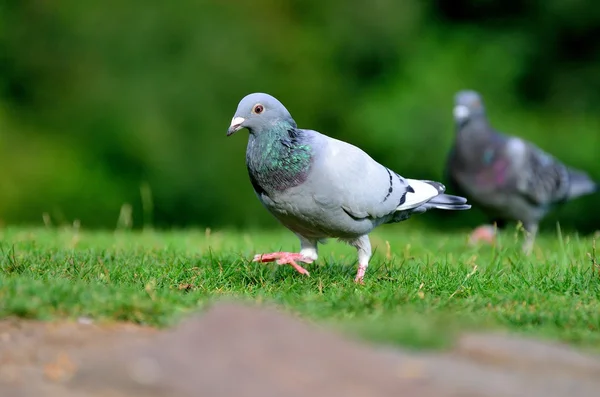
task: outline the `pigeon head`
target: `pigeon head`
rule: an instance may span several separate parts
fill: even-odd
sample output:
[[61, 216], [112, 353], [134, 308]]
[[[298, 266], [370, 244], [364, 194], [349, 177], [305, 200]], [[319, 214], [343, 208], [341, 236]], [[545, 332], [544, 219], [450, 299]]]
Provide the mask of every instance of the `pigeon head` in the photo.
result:
[[481, 95], [475, 91], [469, 90], [463, 90], [456, 93], [454, 100], [453, 114], [456, 121], [461, 123], [473, 117], [484, 115], [485, 111]]
[[283, 122], [288, 124], [294, 128], [298, 127], [288, 111], [281, 102], [272, 96], [264, 93], [253, 93], [244, 97], [239, 103], [236, 111], [227, 132], [228, 137], [243, 128], [247, 128], [251, 134], [255, 134], [268, 129], [275, 125]]

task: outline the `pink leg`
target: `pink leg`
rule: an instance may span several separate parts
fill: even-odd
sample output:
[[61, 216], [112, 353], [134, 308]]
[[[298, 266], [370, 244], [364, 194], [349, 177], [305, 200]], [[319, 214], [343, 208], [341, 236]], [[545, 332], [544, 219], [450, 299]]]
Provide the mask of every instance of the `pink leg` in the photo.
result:
[[302, 274], [310, 275], [308, 271], [296, 263], [296, 261], [307, 263], [312, 263], [313, 260], [304, 256], [299, 253], [281, 252], [274, 252], [276, 253], [258, 254], [254, 256], [253, 262], [261, 262], [263, 263], [276, 261], [277, 264], [281, 265], [288, 264], [292, 266], [297, 271]]
[[360, 284], [364, 284], [364, 277], [367, 267], [368, 266], [360, 265], [359, 263], [359, 265], [356, 276], [354, 280], [354, 282]]
[[495, 233], [494, 226], [488, 225], [483, 225], [476, 228], [472, 233], [470, 239], [470, 243], [477, 243], [481, 241], [485, 242], [491, 245], [495, 243]]

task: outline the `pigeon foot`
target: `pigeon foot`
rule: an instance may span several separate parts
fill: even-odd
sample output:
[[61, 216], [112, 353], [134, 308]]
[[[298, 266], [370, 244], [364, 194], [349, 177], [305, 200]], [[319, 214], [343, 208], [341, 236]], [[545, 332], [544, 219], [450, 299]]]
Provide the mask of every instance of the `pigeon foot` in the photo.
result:
[[296, 261], [307, 263], [311, 263], [314, 261], [299, 253], [283, 252], [276, 252], [274, 253], [258, 254], [254, 256], [253, 262], [259, 262], [264, 263], [276, 261], [277, 264], [281, 265], [288, 264], [292, 266], [297, 271], [302, 274], [310, 275], [308, 271], [296, 263]]
[[494, 226], [490, 225], [482, 225], [473, 230], [469, 240], [471, 244], [475, 244], [480, 242], [484, 242], [493, 245], [496, 239], [495, 233]]

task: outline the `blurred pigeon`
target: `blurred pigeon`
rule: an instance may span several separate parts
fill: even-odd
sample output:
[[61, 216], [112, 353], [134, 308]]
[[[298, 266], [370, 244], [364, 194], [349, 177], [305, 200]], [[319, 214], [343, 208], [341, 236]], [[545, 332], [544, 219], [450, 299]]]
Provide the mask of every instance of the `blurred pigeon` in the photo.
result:
[[[455, 105], [453, 111], [457, 133], [456, 138], [448, 159], [447, 170], [449, 186], [455, 193], [464, 195], [482, 208], [499, 227], [503, 227], [507, 221], [521, 221], [528, 234], [523, 248], [526, 253], [531, 253], [540, 221], [554, 205], [597, 191], [599, 186], [583, 172], [566, 166], [559, 161], [536, 146], [519, 138], [502, 134], [492, 128], [487, 119], [482, 98], [476, 91], [464, 90], [455, 94]], [[473, 236], [486, 239], [492, 230], [488, 225], [476, 230]]]
[[470, 208], [465, 198], [443, 194], [445, 187], [437, 182], [406, 179], [377, 162], [360, 149], [348, 143], [331, 138], [316, 131], [300, 129], [288, 111], [276, 98], [264, 93], [252, 93], [241, 100], [227, 133], [227, 137], [244, 127], [250, 131], [246, 154], [246, 163], [252, 185], [261, 203], [285, 226], [300, 238], [301, 249], [299, 253], [283, 252], [255, 255], [254, 261], [292, 265], [299, 273], [310, 274], [295, 262], [311, 263], [317, 259], [317, 244], [328, 238], [336, 238], [357, 248], [359, 265], [355, 280], [362, 283], [371, 255], [371, 247], [368, 235], [378, 225], [406, 220], [413, 214], [422, 213], [430, 209], [465, 210]]

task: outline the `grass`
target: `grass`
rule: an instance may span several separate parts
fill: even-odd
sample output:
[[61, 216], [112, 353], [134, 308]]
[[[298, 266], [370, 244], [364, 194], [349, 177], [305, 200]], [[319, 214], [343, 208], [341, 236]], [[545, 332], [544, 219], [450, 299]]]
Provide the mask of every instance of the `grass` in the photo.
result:
[[600, 278], [593, 238], [579, 238], [574, 235], [540, 235], [532, 256], [524, 256], [520, 250], [523, 235], [515, 231], [501, 233], [499, 247], [467, 245], [467, 232], [447, 234], [437, 231], [417, 230], [405, 224], [387, 226], [371, 235], [375, 251], [363, 287], [353, 283], [356, 266], [354, 249], [336, 241], [321, 246], [318, 264], [308, 265], [311, 277], [301, 276], [288, 266], [264, 265], [248, 261], [255, 253], [279, 250], [298, 250], [298, 243], [292, 234], [284, 230], [240, 233], [231, 231], [107, 232], [87, 232], [72, 228], [52, 229], [0, 228], [0, 317], [14, 316], [47, 320], [88, 316], [100, 321], [130, 321], [158, 326], [168, 326], [220, 298], [231, 297], [262, 303], [274, 303], [309, 320], [329, 325], [374, 341], [432, 348], [446, 346], [458, 332], [469, 330], [506, 330], [526, 335], [563, 341], [600, 352]]

